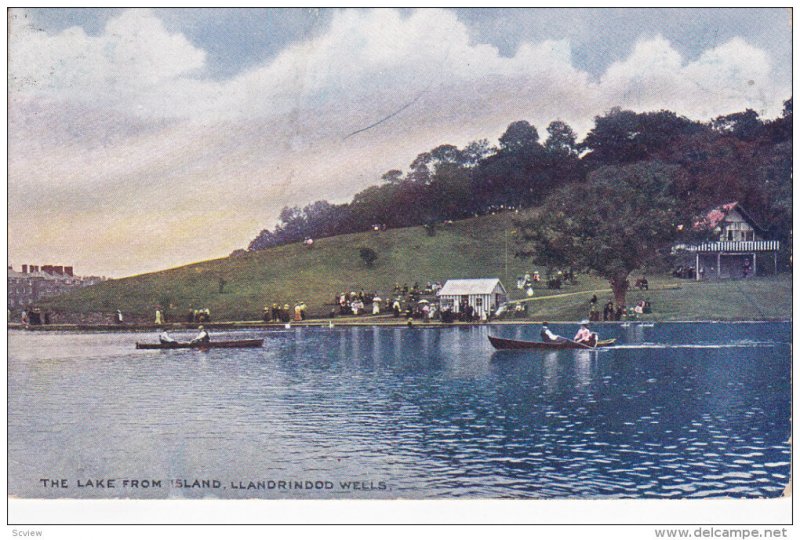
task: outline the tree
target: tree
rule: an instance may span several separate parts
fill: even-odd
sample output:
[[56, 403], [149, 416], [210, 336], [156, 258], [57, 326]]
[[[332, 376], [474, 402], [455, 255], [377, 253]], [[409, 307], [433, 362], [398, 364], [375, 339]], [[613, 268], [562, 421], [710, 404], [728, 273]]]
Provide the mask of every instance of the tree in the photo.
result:
[[753, 109], [746, 109], [745, 111], [717, 117], [712, 122], [712, 127], [722, 133], [729, 133], [741, 140], [748, 141], [753, 141], [761, 135], [763, 126], [758, 114]]
[[556, 154], [560, 154], [573, 155], [577, 156], [578, 152], [576, 140], [577, 136], [570, 126], [561, 121], [552, 121], [546, 129], [549, 135], [544, 146], [547, 151]]
[[516, 220], [520, 245], [517, 255], [529, 257], [536, 263], [550, 267], [570, 267], [580, 271], [594, 273], [608, 279], [617, 303], [624, 306], [630, 273], [662, 257], [681, 236], [692, 218], [683, 212], [683, 204], [670, 192], [675, 178], [681, 174], [679, 168], [657, 162], [643, 162], [621, 167], [605, 167], [593, 172], [579, 192], [568, 186], [553, 193], [539, 209]]
[[639, 113], [614, 107], [607, 115], [595, 117], [595, 126], [587, 135], [581, 145], [581, 149], [590, 151], [584, 158], [595, 166], [610, 165], [617, 165], [652, 159], [661, 151], [668, 149], [679, 139], [703, 129], [702, 125], [665, 110], [655, 112]]
[[484, 159], [488, 156], [494, 153], [497, 150], [491, 147], [487, 139], [482, 139], [471, 142], [464, 147], [461, 151], [463, 158], [464, 165], [468, 167], [475, 167]]
[[365, 247], [359, 248], [359, 254], [361, 258], [365, 263], [367, 267], [372, 267], [377, 259], [378, 257], [377, 253], [371, 248]]
[[525, 120], [522, 120], [511, 123], [499, 140], [501, 150], [513, 152], [529, 149], [537, 145], [539, 138], [538, 133], [535, 127]]
[[382, 175], [382, 179], [387, 182], [391, 184], [399, 184], [402, 180], [402, 171], [395, 169], [391, 169]]

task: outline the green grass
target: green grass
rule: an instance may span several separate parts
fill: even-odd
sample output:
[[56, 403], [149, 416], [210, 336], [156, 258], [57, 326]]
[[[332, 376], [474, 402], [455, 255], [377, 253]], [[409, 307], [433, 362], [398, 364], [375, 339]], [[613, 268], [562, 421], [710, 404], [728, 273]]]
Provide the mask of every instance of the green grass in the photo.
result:
[[[792, 315], [792, 279], [790, 275], [752, 278], [747, 280], [696, 281], [669, 278], [649, 277], [650, 291], [630, 290], [626, 299], [629, 306], [646, 297], [652, 304], [654, 313], [642, 316], [641, 320], [746, 320], [789, 319]], [[564, 294], [554, 298], [546, 298], [552, 291], [537, 291], [537, 296], [546, 297], [540, 299], [536, 297], [528, 301], [530, 318], [538, 320], [573, 321], [588, 318], [589, 300], [592, 294], [597, 294], [600, 309], [611, 297], [610, 288], [601, 281], [590, 280], [591, 285], [598, 285], [598, 290], [579, 294]], [[563, 293], [575, 292], [567, 289]], [[588, 283], [582, 288], [589, 289]]]
[[[387, 294], [397, 282], [401, 285], [459, 278], [500, 277], [513, 299], [525, 299], [523, 293], [515, 288], [515, 277], [538, 268], [513, 256], [515, 248], [510, 213], [466, 220], [439, 226], [435, 236], [428, 236], [422, 227], [353, 234], [317, 240], [311, 250], [297, 243], [233, 258], [217, 259], [159, 272], [110, 281], [53, 299], [47, 304], [48, 308], [67, 313], [112, 312], [118, 308], [130, 317], [152, 318], [156, 305], [170, 306], [171, 320], [182, 320], [189, 307], [209, 307], [213, 320], [258, 320], [265, 305], [306, 302], [311, 317], [325, 316], [331, 311], [335, 293], [361, 289]], [[791, 276], [699, 283], [649, 275], [651, 290], [643, 294], [632, 290], [627, 297], [629, 305], [646, 296], [653, 302], [654, 312], [649, 318], [661, 320], [732, 320], [789, 318], [791, 314]], [[556, 292], [538, 288], [529, 304], [529, 317], [538, 320], [578, 320], [588, 316], [588, 300], [595, 290], [601, 307], [610, 297], [606, 280], [589, 276], [578, 276], [578, 283]], [[360, 247], [370, 247], [379, 254], [373, 268], [368, 268], [358, 255]], [[218, 292], [220, 276], [226, 281], [223, 294]], [[506, 240], [508, 244], [508, 270], [506, 274]], [[538, 298], [552, 295], [561, 295], [555, 298]]]
[[[292, 306], [299, 301], [306, 301], [311, 316], [328, 315], [336, 293], [353, 290], [378, 291], [380, 295], [392, 290], [395, 283], [412, 285], [417, 280], [423, 287], [427, 281], [444, 281], [449, 278], [498, 277], [507, 285], [533, 266], [513, 257], [514, 248], [510, 213], [473, 219], [438, 226], [435, 236], [428, 236], [422, 226], [378, 232], [360, 233], [316, 240], [312, 250], [296, 243], [238, 257], [212, 260], [160, 272], [111, 281], [54, 299], [48, 306], [63, 312], [109, 312], [119, 309], [128, 314], [150, 316], [158, 304], [175, 306], [174, 312], [181, 318], [189, 306], [208, 307], [214, 320], [252, 320], [260, 318], [264, 306], [276, 302]], [[358, 254], [361, 247], [372, 247], [379, 256], [373, 267], [368, 269]], [[506, 234], [508, 238], [508, 281], [505, 276], [505, 256]], [[218, 292], [220, 276], [226, 281], [223, 295]]]

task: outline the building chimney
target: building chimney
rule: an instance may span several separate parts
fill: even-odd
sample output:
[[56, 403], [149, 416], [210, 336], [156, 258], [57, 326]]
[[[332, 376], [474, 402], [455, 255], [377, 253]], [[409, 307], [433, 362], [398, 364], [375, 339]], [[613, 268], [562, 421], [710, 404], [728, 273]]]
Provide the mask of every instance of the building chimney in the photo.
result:
[[32, 265], [31, 266], [31, 272], [39, 272], [39, 267], [37, 264], [36, 266]]
[[73, 267], [71, 266], [65, 266], [64, 269], [64, 274], [70, 277], [73, 277], [74, 275]]
[[64, 267], [62, 266], [53, 266], [53, 272], [58, 275], [64, 275]]
[[51, 265], [43, 265], [41, 268], [42, 272], [47, 273], [45, 274], [52, 275], [53, 273], [53, 266]]
[[23, 264], [22, 267], [22, 273], [28, 273], [28, 266], [27, 264]]

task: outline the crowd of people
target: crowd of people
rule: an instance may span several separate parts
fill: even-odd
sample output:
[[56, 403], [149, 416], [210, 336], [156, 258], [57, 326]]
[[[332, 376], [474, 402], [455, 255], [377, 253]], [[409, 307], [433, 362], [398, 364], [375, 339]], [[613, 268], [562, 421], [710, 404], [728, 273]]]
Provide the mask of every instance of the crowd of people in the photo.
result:
[[[631, 318], [636, 318], [641, 315], [652, 313], [652, 305], [649, 298], [637, 301], [634, 306], [628, 307], [622, 304], [616, 304], [610, 299], [604, 306], [602, 312], [602, 321], [618, 321]], [[589, 321], [594, 322], [601, 320], [601, 316], [598, 306], [598, 300], [596, 295], [593, 295], [589, 302]]]
[[390, 293], [382, 296], [376, 291], [366, 291], [362, 290], [336, 293], [332, 304], [336, 307], [329, 314], [331, 318], [338, 316], [353, 316], [390, 314], [396, 318], [404, 317], [411, 319], [419, 318], [428, 321], [437, 316], [438, 309], [436, 303], [424, 297], [435, 297], [436, 293], [442, 288], [442, 283], [428, 281], [423, 288], [417, 281], [412, 285], [395, 283]]
[[51, 315], [49, 311], [43, 311], [38, 307], [34, 307], [32, 308], [22, 310], [20, 319], [22, 324], [27, 325], [46, 325], [51, 324]]
[[288, 323], [293, 320], [298, 321], [306, 320], [307, 314], [307, 305], [302, 301], [297, 301], [292, 309], [288, 303], [282, 305], [276, 302], [269, 306], [264, 306], [262, 317], [264, 322], [277, 322]]
[[186, 318], [186, 322], [190, 323], [205, 322], [211, 322], [211, 311], [207, 308], [198, 308], [190, 307], [187, 313]]
[[[374, 315], [377, 315], [384, 311], [388, 310], [389, 299], [383, 299], [375, 292], [365, 292], [363, 289], [359, 291], [344, 292], [337, 294], [334, 300], [334, 305], [338, 305], [339, 309], [339, 315], [343, 316], [350, 315], [362, 315], [370, 312]], [[337, 315], [334, 309], [332, 316]]]
[[561, 289], [565, 283], [575, 284], [575, 278], [574, 273], [571, 269], [566, 271], [558, 271], [552, 274], [548, 274], [544, 280], [538, 271], [528, 272], [522, 277], [517, 277], [517, 288], [524, 290], [527, 296], [532, 297], [534, 294], [534, 290], [540, 284], [544, 284], [549, 289]]

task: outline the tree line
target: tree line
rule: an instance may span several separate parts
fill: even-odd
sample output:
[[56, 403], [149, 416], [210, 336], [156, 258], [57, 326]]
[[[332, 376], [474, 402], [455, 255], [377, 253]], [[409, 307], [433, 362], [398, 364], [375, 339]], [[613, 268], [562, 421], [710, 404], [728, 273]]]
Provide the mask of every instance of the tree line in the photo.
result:
[[[708, 122], [694, 121], [667, 110], [640, 113], [616, 108], [594, 119], [594, 126], [581, 142], [569, 125], [558, 120], [548, 124], [544, 141], [535, 126], [524, 120], [512, 122], [494, 146], [485, 139], [474, 141], [461, 148], [446, 143], [417, 156], [405, 172], [394, 168], [382, 175], [382, 182], [358, 192], [349, 203], [339, 204], [318, 201], [303, 207], [284, 207], [274, 228], [261, 231], [248, 245], [250, 252], [304, 240], [369, 230], [376, 224], [390, 228], [435, 224], [509, 209], [540, 210], [535, 220], [549, 219], [560, 212], [565, 216], [583, 212], [592, 214], [604, 227], [625, 222], [627, 213], [640, 211], [624, 199], [625, 189], [641, 190], [652, 204], [663, 205], [669, 221], [691, 219], [718, 205], [734, 201], [740, 202], [756, 220], [769, 229], [771, 237], [790, 245], [792, 210], [792, 102], [789, 98], [780, 117], [766, 121], [751, 109], [718, 117]], [[521, 253], [556, 249], [542, 245], [542, 237], [526, 229]], [[617, 207], [591, 209], [598, 196], [615, 202]], [[564, 219], [550, 226], [565, 229]], [[598, 210], [612, 215], [597, 217]], [[660, 232], [651, 230], [655, 240]], [[624, 190], [613, 193], [615, 186]]]

